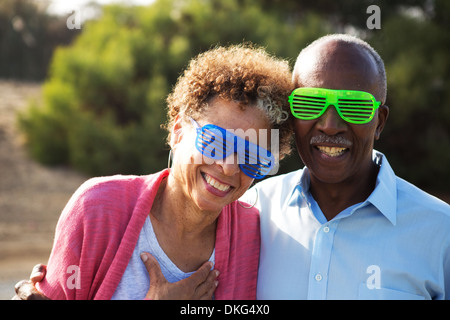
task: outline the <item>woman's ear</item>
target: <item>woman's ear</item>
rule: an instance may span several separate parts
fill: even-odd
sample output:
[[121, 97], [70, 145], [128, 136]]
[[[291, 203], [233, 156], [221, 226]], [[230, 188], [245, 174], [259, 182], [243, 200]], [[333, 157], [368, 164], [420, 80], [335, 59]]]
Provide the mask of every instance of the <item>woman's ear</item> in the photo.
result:
[[175, 119], [174, 124], [172, 128], [170, 144], [171, 148], [174, 149], [177, 144], [181, 141], [182, 137], [182, 120], [179, 114], [178, 114]]
[[381, 133], [383, 130], [385, 125], [388, 118], [389, 112], [389, 108], [387, 105], [383, 105], [379, 107], [378, 112], [378, 124], [375, 133], [375, 140], [378, 140], [380, 137]]

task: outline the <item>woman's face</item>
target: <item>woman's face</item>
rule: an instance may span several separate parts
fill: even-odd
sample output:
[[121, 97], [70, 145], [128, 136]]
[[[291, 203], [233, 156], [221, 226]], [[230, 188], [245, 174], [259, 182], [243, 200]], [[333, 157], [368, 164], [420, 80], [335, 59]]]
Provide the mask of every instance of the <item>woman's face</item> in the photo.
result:
[[[250, 186], [254, 180], [240, 170], [236, 154], [232, 154], [223, 160], [213, 160], [205, 157], [195, 148], [196, 130], [191, 123], [176, 121], [172, 135], [172, 147], [174, 156], [171, 174], [176, 181], [177, 187], [181, 189], [188, 201], [192, 201], [200, 210], [220, 212], [224, 206], [238, 199]], [[247, 106], [243, 111], [236, 102], [215, 98], [210, 104], [209, 108], [194, 120], [201, 126], [212, 124], [231, 131], [255, 144], [260, 143], [254, 138], [259, 136], [259, 130], [264, 129], [269, 133], [271, 128], [265, 114], [255, 106]], [[244, 134], [253, 130], [257, 133], [253, 136]], [[270, 142], [270, 135], [266, 140]]]

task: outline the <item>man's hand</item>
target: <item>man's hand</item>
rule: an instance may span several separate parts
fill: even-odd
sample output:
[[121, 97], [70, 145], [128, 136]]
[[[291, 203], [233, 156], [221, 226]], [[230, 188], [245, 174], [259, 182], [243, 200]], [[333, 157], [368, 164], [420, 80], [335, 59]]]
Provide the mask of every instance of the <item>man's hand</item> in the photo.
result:
[[150, 288], [145, 299], [156, 300], [208, 300], [212, 299], [213, 294], [218, 284], [217, 278], [220, 273], [216, 270], [211, 270], [212, 266], [212, 262], [206, 262], [193, 274], [189, 277], [180, 281], [173, 283], [169, 283], [165, 278], [156, 259], [150, 253], [142, 253], [141, 258], [146, 267], [150, 277]]
[[16, 300], [50, 300], [46, 296], [41, 293], [36, 289], [35, 284], [43, 280], [45, 276], [46, 272], [46, 266], [41, 264], [37, 264], [39, 265], [35, 265], [31, 273], [29, 280], [23, 280], [19, 282], [15, 285], [15, 289], [16, 295], [11, 299]]

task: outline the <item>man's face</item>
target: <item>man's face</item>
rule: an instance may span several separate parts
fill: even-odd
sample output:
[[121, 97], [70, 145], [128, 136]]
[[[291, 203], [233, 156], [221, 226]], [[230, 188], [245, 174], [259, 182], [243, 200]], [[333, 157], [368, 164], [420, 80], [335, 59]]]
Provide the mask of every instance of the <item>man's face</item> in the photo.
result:
[[[345, 121], [341, 118], [333, 106], [329, 106], [325, 113], [320, 118], [313, 120], [304, 120], [296, 119], [294, 123], [297, 149], [302, 160], [311, 172], [311, 178], [326, 183], [339, 183], [346, 182], [351, 183], [356, 179], [366, 178], [373, 166], [372, 155], [374, 140], [378, 139], [388, 115], [388, 108], [383, 106], [378, 109], [373, 120], [366, 124], [352, 124]], [[297, 87], [314, 87], [332, 89], [341, 89], [365, 91], [374, 95], [377, 101], [381, 101], [376, 65], [372, 58], [362, 50], [352, 45], [331, 42], [324, 44], [310, 52], [306, 57], [302, 66], [294, 71]]]

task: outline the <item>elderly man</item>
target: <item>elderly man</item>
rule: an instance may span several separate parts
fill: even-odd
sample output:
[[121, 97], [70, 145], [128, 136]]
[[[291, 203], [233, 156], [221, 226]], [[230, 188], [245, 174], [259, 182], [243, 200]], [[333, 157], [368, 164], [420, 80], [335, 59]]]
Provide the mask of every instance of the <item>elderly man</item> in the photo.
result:
[[296, 89], [290, 97], [291, 109], [294, 116], [296, 143], [299, 154], [306, 167], [301, 170], [268, 179], [256, 185], [259, 194], [256, 206], [261, 210], [261, 224], [262, 242], [257, 293], [259, 299], [450, 299], [450, 206], [426, 193], [395, 175], [385, 156], [373, 149], [374, 141], [379, 139], [389, 113], [386, 102], [386, 76], [382, 60], [372, 47], [360, 39], [345, 35], [332, 35], [318, 39], [300, 53], [294, 69], [293, 79]]

